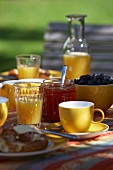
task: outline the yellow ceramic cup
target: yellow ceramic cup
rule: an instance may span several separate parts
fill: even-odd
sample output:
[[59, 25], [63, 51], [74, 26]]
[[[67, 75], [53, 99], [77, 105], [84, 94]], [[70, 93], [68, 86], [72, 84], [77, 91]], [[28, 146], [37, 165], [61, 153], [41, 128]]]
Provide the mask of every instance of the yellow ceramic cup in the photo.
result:
[[[92, 122], [98, 123], [103, 121], [104, 117], [104, 112], [100, 109], [96, 108], [95, 110], [94, 107], [94, 103], [85, 101], [66, 101], [68, 102], [63, 102], [59, 104], [59, 112], [60, 120], [62, 125], [65, 130], [66, 131], [70, 133], [82, 133], [87, 132]], [[99, 121], [93, 121], [94, 113], [96, 111], [100, 112], [102, 117], [101, 117]]]
[[0, 126], [3, 126], [7, 118], [8, 114], [8, 99], [4, 97], [1, 97], [0, 95]]

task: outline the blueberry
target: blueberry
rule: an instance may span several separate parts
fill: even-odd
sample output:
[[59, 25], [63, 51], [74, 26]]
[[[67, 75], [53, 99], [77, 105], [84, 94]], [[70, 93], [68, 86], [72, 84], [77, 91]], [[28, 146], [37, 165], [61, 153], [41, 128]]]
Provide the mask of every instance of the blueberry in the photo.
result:
[[77, 79], [74, 79], [74, 83], [76, 84], [87, 85], [102, 85], [113, 84], [113, 78], [110, 76], [103, 74], [105, 73], [96, 74], [96, 73], [92, 75], [83, 75], [79, 77], [81, 78]]
[[79, 84], [84, 85], [85, 83], [85, 81], [81, 79], [79, 82]]
[[87, 84], [89, 85], [93, 85], [93, 81], [89, 80], [88, 80]]
[[102, 85], [102, 80], [100, 79], [97, 80], [97, 85]]

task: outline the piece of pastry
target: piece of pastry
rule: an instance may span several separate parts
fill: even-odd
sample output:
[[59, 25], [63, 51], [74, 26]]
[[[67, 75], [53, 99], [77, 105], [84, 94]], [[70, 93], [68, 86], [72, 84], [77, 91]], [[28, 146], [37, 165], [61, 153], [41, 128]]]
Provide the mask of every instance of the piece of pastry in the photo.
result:
[[45, 135], [38, 129], [34, 126], [26, 125], [19, 125], [9, 129], [11, 128], [5, 128], [3, 129], [1, 134], [0, 135], [0, 151], [3, 152], [24, 152], [37, 151], [46, 149], [46, 148], [48, 144], [48, 139], [46, 135]]

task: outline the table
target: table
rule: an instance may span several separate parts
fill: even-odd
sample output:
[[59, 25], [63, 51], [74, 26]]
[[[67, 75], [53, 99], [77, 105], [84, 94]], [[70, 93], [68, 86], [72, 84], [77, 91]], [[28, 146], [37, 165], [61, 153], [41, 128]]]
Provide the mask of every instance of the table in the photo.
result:
[[[105, 114], [105, 118], [104, 123], [108, 124], [109, 126], [109, 131], [103, 133], [99, 136], [95, 138], [86, 140], [78, 141], [73, 141], [71, 140], [67, 142], [64, 146], [57, 150], [46, 154], [31, 157], [27, 158], [26, 157], [22, 158], [14, 159], [16, 158], [10, 159], [5, 159], [0, 157], [0, 170], [96, 170], [101, 170], [99, 169], [105, 170], [109, 170], [113, 169], [113, 108], [110, 108]], [[14, 121], [16, 115], [11, 114], [8, 119], [8, 123], [10, 120], [10, 123]]]
[[[103, 122], [109, 125], [109, 131], [103, 133], [99, 136], [95, 138], [87, 140], [77, 141], [73, 141], [71, 140], [67, 142], [64, 146], [57, 150], [49, 153], [30, 157], [25, 158], [27, 157], [15, 158], [9, 159], [0, 157], [0, 170], [96, 170], [109, 170], [113, 169], [113, 107], [111, 107], [105, 114], [105, 119]], [[12, 113], [10, 113], [7, 122], [13, 123], [16, 118], [16, 114]]]

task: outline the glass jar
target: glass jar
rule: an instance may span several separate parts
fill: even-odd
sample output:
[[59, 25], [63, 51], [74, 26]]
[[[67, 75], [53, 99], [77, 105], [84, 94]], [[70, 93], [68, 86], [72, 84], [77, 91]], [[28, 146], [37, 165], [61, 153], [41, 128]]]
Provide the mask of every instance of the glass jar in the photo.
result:
[[43, 85], [43, 103], [42, 116], [42, 120], [43, 122], [47, 122], [51, 123], [54, 122], [58, 122], [60, 121], [58, 108], [58, 104], [65, 101], [75, 101], [76, 99], [76, 94], [75, 85], [73, 80], [65, 79], [65, 80], [62, 86], [60, 84], [61, 80], [56, 78], [57, 79], [48, 79], [44, 80]]
[[[66, 78], [72, 79], [79, 78], [81, 75], [90, 74], [90, 58], [89, 47], [86, 41], [85, 36], [84, 29], [85, 27], [84, 20], [86, 16], [87, 15], [78, 15], [72, 14], [74, 15], [69, 15], [65, 16], [68, 18], [68, 32], [69, 36], [65, 43], [64, 42], [63, 53], [63, 57], [64, 65], [67, 65], [67, 69]], [[79, 33], [76, 33], [76, 37], [75, 39], [75, 35], [72, 23], [74, 20], [78, 20], [80, 23], [80, 29]]]

